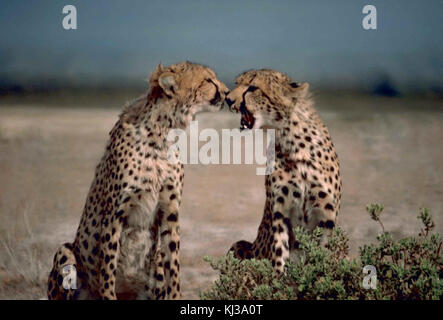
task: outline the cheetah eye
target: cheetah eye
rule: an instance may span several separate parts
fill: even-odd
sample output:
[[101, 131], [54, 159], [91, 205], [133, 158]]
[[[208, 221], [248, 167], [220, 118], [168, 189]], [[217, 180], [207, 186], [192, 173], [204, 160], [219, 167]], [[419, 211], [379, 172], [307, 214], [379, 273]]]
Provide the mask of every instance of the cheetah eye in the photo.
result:
[[257, 90], [258, 89], [260, 88], [257, 87], [252, 85], [248, 87], [247, 92], [253, 92]]

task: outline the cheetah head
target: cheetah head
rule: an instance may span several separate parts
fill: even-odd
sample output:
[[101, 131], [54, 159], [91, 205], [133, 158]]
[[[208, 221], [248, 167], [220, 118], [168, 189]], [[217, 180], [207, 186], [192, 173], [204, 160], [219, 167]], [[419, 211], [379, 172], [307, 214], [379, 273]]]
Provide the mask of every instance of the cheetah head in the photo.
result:
[[229, 90], [222, 82], [218, 80], [214, 71], [207, 67], [195, 63], [187, 62], [182, 62], [164, 68], [160, 63], [149, 79], [150, 89], [150, 99], [164, 99], [171, 105], [176, 106], [177, 110], [174, 111], [178, 116], [193, 117], [196, 113], [204, 111], [218, 111], [224, 103], [225, 98]]
[[303, 98], [307, 95], [309, 86], [306, 82], [301, 84], [294, 82], [285, 74], [269, 69], [247, 71], [236, 78], [236, 83], [237, 87], [227, 95], [226, 101], [229, 106], [231, 111], [241, 112], [241, 125], [240, 129], [265, 128], [273, 128], [277, 129], [282, 126], [282, 122], [289, 118], [291, 112], [296, 104], [297, 99]]

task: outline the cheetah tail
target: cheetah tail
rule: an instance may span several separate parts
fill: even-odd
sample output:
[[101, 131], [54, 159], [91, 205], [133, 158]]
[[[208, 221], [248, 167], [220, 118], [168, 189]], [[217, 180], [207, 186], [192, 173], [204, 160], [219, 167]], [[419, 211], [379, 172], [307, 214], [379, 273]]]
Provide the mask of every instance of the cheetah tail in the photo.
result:
[[233, 251], [235, 259], [236, 258], [242, 260], [248, 259], [252, 259], [254, 256], [252, 249], [253, 244], [247, 241], [243, 240], [237, 242], [232, 245], [229, 251]]

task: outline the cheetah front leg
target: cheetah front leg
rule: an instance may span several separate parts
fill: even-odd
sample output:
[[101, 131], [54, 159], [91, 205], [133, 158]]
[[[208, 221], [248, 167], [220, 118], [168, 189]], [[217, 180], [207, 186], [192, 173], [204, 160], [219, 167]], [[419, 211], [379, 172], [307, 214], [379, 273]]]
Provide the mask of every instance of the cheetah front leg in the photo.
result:
[[116, 278], [120, 249], [120, 241], [123, 225], [127, 221], [130, 211], [133, 206], [133, 199], [132, 195], [126, 195], [123, 199], [122, 203], [116, 208], [119, 208], [103, 218], [100, 242], [99, 276], [98, 291], [100, 298], [104, 300], [117, 300], [116, 289]]
[[179, 250], [180, 242], [178, 218], [179, 214], [179, 208], [181, 200], [181, 189], [177, 189], [172, 181], [170, 181], [165, 184], [160, 193], [160, 203], [162, 210], [162, 217], [160, 217], [160, 233], [161, 249], [163, 260], [163, 264], [166, 294], [168, 299], [180, 299], [181, 297], [179, 277]]
[[282, 274], [284, 270], [285, 261], [290, 257], [290, 242], [293, 241], [293, 237], [291, 225], [289, 217], [290, 209], [290, 202], [288, 198], [288, 188], [286, 187], [281, 188], [279, 187], [274, 189], [271, 206], [272, 210], [272, 218], [271, 239], [273, 239], [271, 247], [271, 262], [274, 269], [278, 274]]

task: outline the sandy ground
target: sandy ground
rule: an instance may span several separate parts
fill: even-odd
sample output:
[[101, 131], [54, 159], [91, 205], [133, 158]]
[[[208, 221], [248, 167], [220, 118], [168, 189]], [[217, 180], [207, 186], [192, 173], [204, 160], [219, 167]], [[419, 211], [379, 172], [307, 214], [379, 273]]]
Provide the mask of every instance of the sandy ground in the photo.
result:
[[[62, 243], [73, 239], [96, 164], [102, 154], [107, 136], [120, 111], [119, 101], [113, 99], [112, 103], [98, 101], [78, 107], [72, 101], [68, 107], [38, 100], [32, 104], [0, 103], [0, 299], [39, 299], [45, 297], [45, 283], [56, 248]], [[418, 228], [417, 214], [420, 207], [430, 207], [439, 232], [443, 232], [443, 162], [443, 100], [411, 98], [387, 98], [340, 94], [323, 94], [316, 97], [319, 112], [330, 129], [340, 159], [344, 191], [339, 223], [351, 237], [351, 249], [354, 255], [362, 243], [373, 241], [380, 228], [366, 215], [365, 206], [377, 201], [385, 206], [384, 225], [398, 237], [414, 234]], [[181, 232], [181, 275], [183, 298], [196, 299], [200, 290], [208, 287], [218, 275], [203, 260], [204, 255], [223, 256], [234, 241], [242, 239], [253, 240], [261, 218], [264, 202], [264, 177], [255, 175], [255, 165], [187, 165], [185, 169], [185, 188], [180, 216]], [[197, 117], [200, 127], [237, 128], [239, 121], [237, 115], [221, 112], [216, 114], [202, 114]]]

